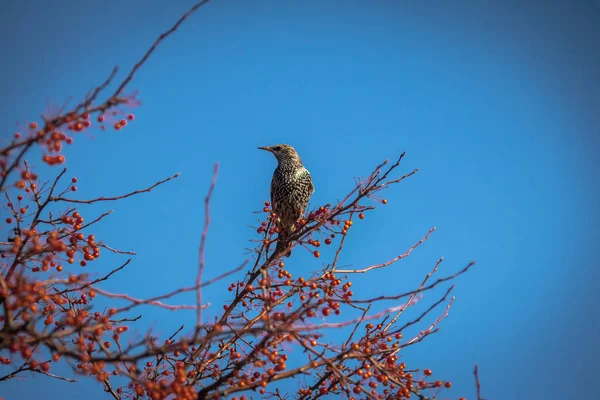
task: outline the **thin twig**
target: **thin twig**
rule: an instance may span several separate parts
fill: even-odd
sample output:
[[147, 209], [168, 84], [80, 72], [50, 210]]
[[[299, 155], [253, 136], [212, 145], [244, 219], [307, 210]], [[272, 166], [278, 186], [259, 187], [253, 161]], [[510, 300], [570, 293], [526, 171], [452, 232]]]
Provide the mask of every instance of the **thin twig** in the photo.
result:
[[372, 265], [363, 269], [343, 270], [334, 270], [334, 272], [339, 273], [365, 273], [371, 270], [385, 267], [390, 265], [410, 255], [412, 251], [425, 241], [429, 239], [430, 234], [437, 229], [433, 226], [427, 233], [420, 241], [410, 247], [405, 253], [401, 254], [394, 258], [385, 262], [380, 264]]
[[208, 229], [211, 221], [210, 214], [210, 201], [217, 181], [219, 166], [216, 162], [213, 169], [213, 175], [209, 189], [204, 202], [205, 210], [205, 220], [200, 242], [199, 255], [199, 263], [196, 281], [197, 311], [197, 327], [201, 326], [202, 322], [202, 289], [201, 282], [205, 264], [205, 246], [208, 233]]
[[474, 377], [476, 385], [477, 399], [478, 400], [486, 400], [481, 397], [481, 388], [478, 371], [478, 366], [479, 365], [475, 364], [474, 369]]
[[90, 204], [101, 201], [114, 201], [126, 198], [140, 193], [149, 192], [154, 188], [180, 176], [180, 172], [176, 174], [156, 183], [149, 187], [145, 189], [137, 190], [123, 195], [112, 197], [100, 197], [95, 199], [87, 200], [82, 200], [70, 199], [62, 197], [52, 197], [51, 200], [57, 202], [62, 201], [71, 203]]

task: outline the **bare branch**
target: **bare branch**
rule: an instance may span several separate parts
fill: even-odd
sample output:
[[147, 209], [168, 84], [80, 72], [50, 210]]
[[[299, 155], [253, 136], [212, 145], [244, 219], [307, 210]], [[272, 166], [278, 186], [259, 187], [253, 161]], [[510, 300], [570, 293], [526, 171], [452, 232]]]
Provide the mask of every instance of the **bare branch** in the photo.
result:
[[475, 364], [474, 369], [474, 377], [476, 385], [477, 400], [485, 400], [485, 399], [481, 397], [481, 388], [478, 371], [478, 366], [479, 365]]
[[199, 263], [196, 281], [197, 311], [197, 327], [201, 326], [202, 322], [202, 288], [201, 283], [205, 262], [205, 247], [208, 230], [210, 223], [210, 200], [216, 184], [218, 174], [219, 164], [215, 163], [213, 171], [213, 177], [207, 194], [205, 198], [205, 221], [200, 243], [199, 254]]
[[114, 201], [126, 198], [140, 193], [149, 192], [154, 188], [171, 180], [177, 178], [181, 174], [177, 173], [177, 174], [156, 183], [149, 187], [145, 189], [137, 190], [123, 195], [112, 197], [100, 197], [95, 199], [87, 200], [82, 200], [70, 199], [62, 197], [52, 197], [51, 201], [59, 202], [59, 201], [72, 203], [89, 204], [102, 201]]
[[386, 262], [380, 264], [372, 265], [368, 267], [363, 269], [343, 270], [334, 270], [334, 272], [341, 273], [364, 273], [374, 269], [376, 269], [388, 266], [404, 258], [409, 256], [413, 250], [429, 238], [430, 234], [437, 228], [433, 227], [427, 233], [420, 241], [410, 247], [405, 253], [398, 256]]

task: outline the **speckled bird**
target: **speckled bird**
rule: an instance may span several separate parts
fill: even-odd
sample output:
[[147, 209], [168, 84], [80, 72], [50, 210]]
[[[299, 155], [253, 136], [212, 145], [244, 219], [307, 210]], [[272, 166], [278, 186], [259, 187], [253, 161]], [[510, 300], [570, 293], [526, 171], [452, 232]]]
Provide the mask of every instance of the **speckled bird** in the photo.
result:
[[276, 251], [287, 248], [289, 244], [286, 237], [295, 230], [295, 224], [303, 215], [314, 189], [311, 176], [308, 170], [304, 167], [298, 154], [292, 146], [284, 144], [277, 144], [277, 145], [258, 148], [272, 153], [278, 161], [278, 165], [273, 174], [271, 185], [271, 204], [273, 212], [277, 214], [277, 225], [279, 229], [279, 236]]

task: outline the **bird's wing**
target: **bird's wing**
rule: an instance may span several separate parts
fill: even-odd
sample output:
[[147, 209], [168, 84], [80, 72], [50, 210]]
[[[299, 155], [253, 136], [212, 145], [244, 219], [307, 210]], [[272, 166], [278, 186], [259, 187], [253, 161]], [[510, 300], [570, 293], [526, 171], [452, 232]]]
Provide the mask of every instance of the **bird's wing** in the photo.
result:
[[301, 168], [296, 174], [296, 176], [303, 184], [308, 185], [309, 190], [310, 194], [314, 193], [315, 189], [310, 172], [305, 168]]
[[296, 179], [298, 179], [304, 185], [306, 185], [303, 187], [308, 187], [309, 194], [313, 194], [315, 191], [315, 186], [312, 182], [312, 178], [310, 174], [306, 168], [301, 168], [303, 169], [299, 169], [296, 173]]
[[276, 191], [275, 185], [276, 183], [276, 178], [274, 174], [271, 183], [270, 195], [271, 205], [273, 208], [274, 210], [276, 199], [275, 200]]

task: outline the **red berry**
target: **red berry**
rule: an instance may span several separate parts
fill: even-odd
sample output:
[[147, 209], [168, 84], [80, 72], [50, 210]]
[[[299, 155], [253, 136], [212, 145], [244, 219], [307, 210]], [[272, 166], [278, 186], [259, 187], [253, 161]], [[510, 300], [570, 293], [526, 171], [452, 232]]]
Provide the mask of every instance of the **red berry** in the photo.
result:
[[320, 255], [319, 251], [314, 251], [313, 253], [316, 258], [320, 257]]
[[132, 114], [128, 114], [127, 118], [131, 121], [135, 119], [135, 116]]

